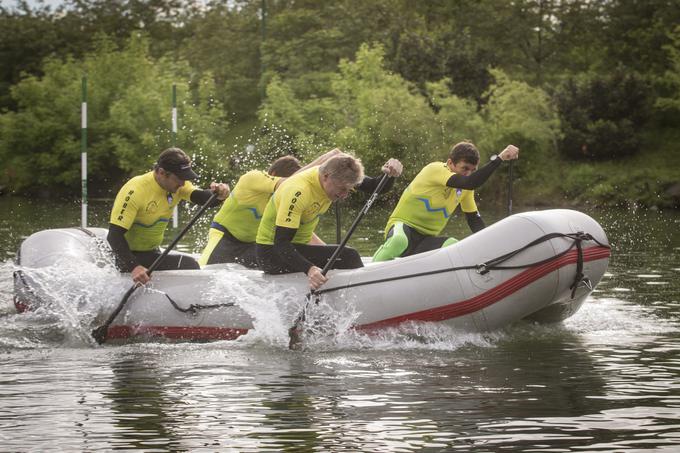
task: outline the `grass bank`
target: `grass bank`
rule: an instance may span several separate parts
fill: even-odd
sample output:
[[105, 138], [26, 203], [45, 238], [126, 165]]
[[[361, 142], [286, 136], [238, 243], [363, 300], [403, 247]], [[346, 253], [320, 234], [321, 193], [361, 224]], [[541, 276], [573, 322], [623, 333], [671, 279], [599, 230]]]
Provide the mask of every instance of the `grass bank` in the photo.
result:
[[542, 206], [546, 205], [576, 207], [584, 205], [591, 205], [603, 207], [621, 207], [638, 206], [650, 208], [680, 208], [680, 130], [665, 128], [663, 129], [651, 129], [641, 138], [642, 148], [638, 155], [607, 161], [590, 161], [556, 160], [554, 168], [546, 169], [544, 178], [539, 182], [529, 185], [517, 180], [516, 187], [516, 204]]

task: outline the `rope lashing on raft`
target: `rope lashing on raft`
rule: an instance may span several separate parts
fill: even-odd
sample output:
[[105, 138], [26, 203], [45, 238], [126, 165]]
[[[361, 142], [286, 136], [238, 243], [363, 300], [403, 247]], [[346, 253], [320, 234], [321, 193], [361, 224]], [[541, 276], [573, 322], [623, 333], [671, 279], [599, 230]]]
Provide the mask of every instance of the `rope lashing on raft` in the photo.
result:
[[[351, 284], [319, 290], [314, 293], [317, 295], [357, 287], [405, 279], [413, 278], [463, 270], [476, 270], [480, 275], [484, 275], [493, 270], [502, 270], [526, 268], [541, 265], [559, 258], [565, 255], [576, 246], [577, 250], [577, 267], [575, 279], [570, 287], [572, 300], [575, 296], [576, 289], [581, 286], [585, 286], [592, 290], [592, 284], [589, 278], [583, 274], [583, 256], [582, 241], [592, 241], [604, 248], [611, 249], [610, 245], [601, 243], [589, 233], [578, 232], [576, 233], [549, 233], [513, 251], [479, 264], [446, 268], [430, 271], [385, 278]], [[556, 238], [566, 238], [574, 240], [568, 248], [554, 256], [532, 263], [508, 266], [501, 266], [502, 263], [528, 249], [541, 243]]]
[[[213, 309], [217, 309], [225, 307], [231, 307], [235, 305], [234, 303], [212, 304], [207, 305], [197, 304], [192, 304], [185, 308], [178, 305], [167, 293], [163, 293], [170, 302], [173, 308], [183, 313], [188, 313], [192, 315], [197, 314], [200, 310]], [[75, 227], [79, 230], [82, 231], [99, 242], [103, 243], [103, 241], [92, 232], [86, 228], [80, 227]]]
[[173, 308], [183, 313], [188, 313], [194, 315], [200, 310], [215, 309], [230, 307], [235, 306], [235, 303], [231, 302], [229, 303], [204, 305], [200, 304], [192, 304], [185, 308], [178, 305], [167, 293], [163, 293], [170, 302]]

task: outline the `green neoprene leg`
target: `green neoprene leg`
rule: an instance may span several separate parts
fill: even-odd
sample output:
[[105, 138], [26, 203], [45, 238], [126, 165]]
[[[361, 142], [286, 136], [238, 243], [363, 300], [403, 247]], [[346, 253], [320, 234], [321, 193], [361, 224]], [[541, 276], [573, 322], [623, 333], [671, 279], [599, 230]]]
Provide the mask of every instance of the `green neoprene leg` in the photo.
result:
[[449, 246], [458, 242], [458, 240], [454, 238], [450, 237], [442, 244], [441, 248], [444, 248]]
[[408, 239], [404, 232], [402, 222], [397, 222], [393, 225], [392, 234], [380, 247], [373, 256], [373, 261], [375, 262], [392, 260], [393, 259], [400, 256], [408, 247]]

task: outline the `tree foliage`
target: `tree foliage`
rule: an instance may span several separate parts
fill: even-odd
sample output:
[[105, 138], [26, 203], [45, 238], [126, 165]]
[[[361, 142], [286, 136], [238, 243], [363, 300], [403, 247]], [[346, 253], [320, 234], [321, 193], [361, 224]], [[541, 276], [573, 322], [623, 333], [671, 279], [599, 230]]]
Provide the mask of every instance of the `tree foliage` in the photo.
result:
[[[306, 159], [330, 146], [345, 146], [361, 154], [369, 167], [376, 167], [387, 154], [412, 162], [440, 159], [455, 140], [473, 139], [486, 154], [511, 141], [523, 148], [520, 176], [534, 179], [558, 146], [563, 158], [589, 160], [653, 153], [641, 138], [648, 128], [672, 128], [680, 114], [678, 64], [680, 8], [677, 0], [630, 1], [626, 0], [437, 0], [418, 2], [407, 0], [234, 0], [230, 1], [162, 0], [65, 0], [59, 8], [16, 0], [0, 7], [0, 154], [0, 183], [19, 189], [29, 187], [25, 180], [59, 181], [66, 190], [77, 190], [77, 171], [68, 166], [77, 160], [80, 77], [87, 68], [91, 91], [91, 168], [103, 175], [98, 181], [105, 185], [140, 167], [137, 149], [149, 150], [169, 140], [167, 114], [168, 84], [178, 83], [185, 129], [179, 133], [180, 143], [210, 157], [223, 147], [215, 172], [228, 178], [248, 165], [262, 166], [282, 153], [293, 152]], [[246, 140], [256, 148], [236, 149], [227, 140], [226, 119], [243, 125], [261, 121]], [[131, 52], [131, 41], [140, 34], [147, 37], [134, 71], [115, 66], [115, 52]], [[96, 60], [104, 69], [89, 68]]]
[[662, 85], [661, 94], [657, 100], [655, 105], [663, 112], [677, 115], [680, 114], [680, 24], [669, 35], [671, 39], [671, 43], [665, 46], [670, 66], [659, 79], [659, 83]]
[[560, 144], [560, 152], [570, 158], [585, 158], [608, 159], [635, 154], [639, 148], [639, 134], [649, 118], [651, 100], [648, 84], [640, 77], [621, 68], [605, 76], [595, 74], [569, 79], [557, 90], [556, 97], [563, 123], [564, 137]]
[[267, 99], [260, 112], [260, 120], [284, 129], [286, 136], [295, 137], [293, 151], [307, 157], [320, 152], [319, 145], [326, 147], [338, 146], [353, 151], [362, 158], [369, 169], [378, 168], [388, 157], [396, 157], [408, 163], [404, 173], [407, 179], [414, 176], [427, 162], [444, 160], [451, 145], [463, 139], [470, 139], [477, 144], [485, 155], [498, 152], [509, 143], [521, 143], [536, 160], [542, 155], [554, 155], [556, 141], [559, 137], [559, 121], [546, 93], [521, 82], [514, 81], [499, 70], [491, 70], [496, 80], [487, 94], [488, 102], [480, 109], [471, 101], [458, 97], [449, 90], [447, 79], [427, 85], [428, 92], [425, 96], [410, 82], [387, 70], [384, 63], [384, 48], [377, 46], [372, 48], [364, 45], [359, 50], [354, 61], [343, 60], [332, 80], [329, 96], [321, 98], [305, 98], [297, 94], [291, 85], [275, 78], [267, 89]]
[[39, 186], [50, 186], [73, 190], [79, 186], [81, 77], [86, 74], [90, 81], [88, 88], [88, 166], [92, 180], [105, 189], [127, 175], [148, 169], [160, 150], [172, 144], [170, 113], [172, 84], [178, 81], [178, 96], [182, 101], [178, 145], [195, 155], [199, 161], [218, 156], [221, 149], [220, 132], [226, 124], [221, 106], [211, 98], [214, 88], [211, 80], [201, 80], [194, 84], [187, 83], [190, 70], [186, 64], [150, 58], [147, 38], [133, 36], [122, 50], [109, 39], [101, 36], [94, 50], [81, 61], [48, 59], [43, 67], [44, 77], [28, 77], [13, 87], [11, 94], [18, 106], [17, 112], [7, 112], [0, 116], [0, 158], [4, 163], [4, 179], [18, 190], [30, 191]]

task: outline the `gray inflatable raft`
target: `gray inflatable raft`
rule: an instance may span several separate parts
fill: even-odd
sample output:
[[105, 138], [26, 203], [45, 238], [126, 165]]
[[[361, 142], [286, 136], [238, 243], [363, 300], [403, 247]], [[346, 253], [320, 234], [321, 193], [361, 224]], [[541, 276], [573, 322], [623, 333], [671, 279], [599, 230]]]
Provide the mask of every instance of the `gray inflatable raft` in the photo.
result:
[[[355, 329], [369, 330], [395, 326], [405, 322], [438, 322], [468, 331], [486, 331], [498, 329], [523, 319], [549, 323], [566, 319], [579, 309], [606, 272], [610, 255], [610, 247], [605, 233], [594, 219], [578, 211], [558, 209], [514, 214], [449, 247], [388, 262], [372, 263], [360, 269], [330, 271], [329, 281], [317, 295], [322, 305], [338, 311], [352, 310]], [[302, 274], [273, 276], [231, 265], [212, 265], [200, 270], [155, 271], [150, 287], [138, 289], [108, 329], [109, 339], [156, 335], [189, 340], [233, 339], [253, 329], [257, 323], [248, 305], [254, 301], [275, 304], [285, 322], [292, 322], [304, 302], [308, 291], [306, 276]], [[66, 256], [91, 262], [99, 261], [102, 248], [92, 246], [105, 241], [106, 229], [67, 228], [40, 231], [27, 238], [21, 245], [18, 262], [20, 268], [15, 274], [15, 305], [20, 312], [46, 303], [35, 270], [56, 265]], [[103, 306], [100, 319], [105, 319], [121, 300], [114, 297]], [[120, 295], [130, 286], [129, 276], [120, 276]]]

